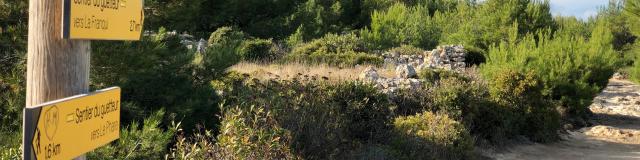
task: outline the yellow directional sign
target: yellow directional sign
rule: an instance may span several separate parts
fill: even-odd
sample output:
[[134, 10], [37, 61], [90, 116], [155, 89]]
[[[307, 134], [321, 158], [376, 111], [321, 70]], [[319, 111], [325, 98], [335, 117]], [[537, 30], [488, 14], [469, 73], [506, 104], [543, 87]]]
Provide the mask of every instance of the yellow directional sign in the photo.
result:
[[89, 94], [76, 96], [50, 102], [35, 107], [25, 108], [25, 122], [30, 118], [37, 120], [31, 123], [27, 122], [25, 128], [25, 138], [29, 138], [31, 143], [31, 147], [25, 146], [25, 148], [31, 156], [41, 160], [50, 159], [71, 159], [97, 148], [119, 138], [120, 124], [120, 88], [114, 87]]
[[64, 0], [63, 25], [63, 38], [68, 39], [84, 39], [107, 40], [139, 40], [142, 32], [142, 28], [144, 20], [143, 5], [143, 0]]

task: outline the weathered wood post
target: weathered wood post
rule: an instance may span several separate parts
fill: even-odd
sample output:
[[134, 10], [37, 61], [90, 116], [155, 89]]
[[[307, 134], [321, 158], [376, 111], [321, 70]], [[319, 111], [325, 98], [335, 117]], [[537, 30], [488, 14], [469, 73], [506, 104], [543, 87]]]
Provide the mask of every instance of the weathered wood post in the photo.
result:
[[[89, 92], [90, 50], [90, 41], [86, 40], [67, 40], [62, 38], [62, 12], [63, 0], [29, 0], [29, 6], [28, 39], [28, 47], [26, 81], [27, 85], [26, 96], [26, 107], [31, 107], [49, 101]], [[23, 126], [34, 126], [36, 121], [37, 117], [25, 116], [23, 119]], [[35, 159], [34, 155], [29, 148], [23, 147], [23, 158], [28, 159]], [[27, 134], [23, 128], [23, 144], [30, 143], [25, 141], [34, 135]]]
[[144, 21], [143, 0], [113, 1], [41, 0], [29, 0], [29, 16], [26, 107], [23, 115], [23, 159], [67, 159], [78, 157], [75, 159], [86, 159], [84, 154], [109, 143], [119, 138], [120, 118], [120, 89], [116, 86], [89, 94], [90, 48], [90, 40], [139, 40], [142, 32], [142, 26]]

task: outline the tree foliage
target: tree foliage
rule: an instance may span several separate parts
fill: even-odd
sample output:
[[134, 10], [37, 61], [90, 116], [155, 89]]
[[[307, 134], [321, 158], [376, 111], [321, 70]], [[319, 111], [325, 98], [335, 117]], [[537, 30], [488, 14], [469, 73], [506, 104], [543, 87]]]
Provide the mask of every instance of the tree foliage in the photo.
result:
[[369, 43], [369, 47], [377, 49], [386, 49], [397, 46], [404, 45], [410, 45], [425, 48], [433, 48], [438, 43], [439, 33], [438, 29], [428, 13], [427, 9], [423, 6], [419, 6], [411, 7], [401, 3], [397, 3], [386, 10], [381, 12], [375, 11], [372, 15], [372, 19], [371, 28], [362, 31], [362, 37]]
[[610, 77], [619, 67], [619, 62], [612, 45], [613, 36], [608, 28], [609, 24], [605, 21], [599, 21], [597, 25], [591, 33], [589, 38], [578, 35], [564, 34], [563, 29], [552, 35], [548, 32], [539, 32], [537, 35], [529, 34], [520, 40], [513, 37], [508, 41], [504, 41], [499, 45], [492, 47], [489, 51], [487, 59], [487, 63], [482, 66], [483, 74], [491, 80], [499, 70], [506, 69], [511, 69], [525, 73], [531, 71], [538, 75], [545, 87], [543, 95], [555, 100], [559, 100], [561, 104], [568, 108], [568, 114], [584, 116], [587, 111], [586, 107], [591, 104], [591, 101], [599, 91], [605, 87]]

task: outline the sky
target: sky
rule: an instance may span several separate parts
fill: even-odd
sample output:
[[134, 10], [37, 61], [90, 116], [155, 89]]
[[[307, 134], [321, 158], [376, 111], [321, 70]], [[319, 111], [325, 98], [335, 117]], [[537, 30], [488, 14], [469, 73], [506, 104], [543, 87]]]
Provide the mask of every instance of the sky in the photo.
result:
[[579, 18], [586, 19], [591, 16], [595, 15], [597, 12], [599, 7], [605, 7], [609, 2], [609, 0], [550, 0], [552, 13], [555, 15], [574, 16]]

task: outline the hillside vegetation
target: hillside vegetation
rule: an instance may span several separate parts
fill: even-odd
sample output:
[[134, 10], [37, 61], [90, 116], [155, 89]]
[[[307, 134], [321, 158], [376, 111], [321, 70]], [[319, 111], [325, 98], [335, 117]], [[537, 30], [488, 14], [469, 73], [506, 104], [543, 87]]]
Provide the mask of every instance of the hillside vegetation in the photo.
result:
[[[478, 157], [473, 148], [479, 145], [502, 145], [507, 140], [524, 137], [536, 142], [556, 142], [562, 130], [586, 126], [591, 113], [588, 107], [616, 71], [640, 82], [640, 42], [635, 41], [640, 34], [640, 2], [631, 0], [614, 0], [590, 19], [551, 15], [549, 1], [535, 0], [329, 0], [145, 0], [145, 34], [140, 41], [92, 41], [91, 74], [91, 89], [100, 89], [113, 86], [122, 87], [121, 138], [88, 154], [89, 159], [471, 159]], [[0, 136], [0, 159], [20, 158], [22, 108], [25, 104], [25, 73], [28, 7], [28, 0], [0, 0]], [[396, 53], [400, 56], [425, 56], [430, 50], [451, 44], [464, 46], [466, 63], [462, 71], [427, 68], [418, 68], [414, 77], [421, 84], [409, 89], [400, 89], [390, 94], [381, 91], [377, 85], [355, 78], [366, 65], [380, 70], [397, 67], [388, 65], [388, 56]], [[286, 66], [288, 71], [270, 72], [282, 68], [272, 66]], [[298, 70], [309, 66], [320, 66], [325, 68]]]

